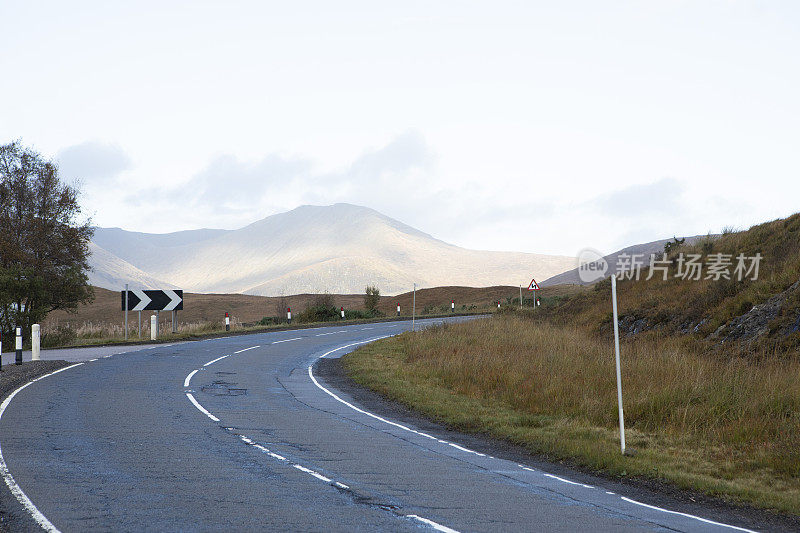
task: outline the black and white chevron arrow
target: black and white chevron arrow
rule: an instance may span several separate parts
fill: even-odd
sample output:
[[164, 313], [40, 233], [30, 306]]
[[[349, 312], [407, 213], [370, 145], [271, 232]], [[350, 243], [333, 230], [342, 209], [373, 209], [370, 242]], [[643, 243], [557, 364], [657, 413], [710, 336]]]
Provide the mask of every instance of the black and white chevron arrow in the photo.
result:
[[[183, 310], [183, 290], [144, 290], [134, 289], [128, 291], [128, 311], [157, 310]], [[122, 310], [125, 311], [125, 291], [121, 291], [121, 302]]]

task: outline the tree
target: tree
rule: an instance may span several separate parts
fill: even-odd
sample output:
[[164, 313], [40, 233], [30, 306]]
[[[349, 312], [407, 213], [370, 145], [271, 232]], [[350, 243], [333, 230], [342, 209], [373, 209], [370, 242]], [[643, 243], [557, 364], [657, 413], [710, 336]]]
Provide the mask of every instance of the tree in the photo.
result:
[[375, 286], [367, 286], [365, 289], [364, 304], [366, 309], [371, 312], [376, 312], [378, 304], [380, 300], [380, 293], [379, 289]]
[[0, 332], [10, 333], [15, 325], [29, 331], [31, 324], [39, 322], [50, 312], [59, 309], [74, 310], [79, 303], [87, 303], [93, 300], [93, 290], [88, 284], [88, 272], [89, 242], [94, 232], [89, 219], [80, 220], [79, 190], [60, 181], [57, 166], [17, 140], [7, 145], [0, 145]]

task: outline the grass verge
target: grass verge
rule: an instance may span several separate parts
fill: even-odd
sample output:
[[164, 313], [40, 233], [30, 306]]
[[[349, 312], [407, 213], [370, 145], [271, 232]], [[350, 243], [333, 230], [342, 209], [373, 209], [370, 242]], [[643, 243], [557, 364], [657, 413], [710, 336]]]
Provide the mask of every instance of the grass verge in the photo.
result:
[[612, 476], [643, 476], [731, 500], [800, 515], [800, 361], [770, 358], [729, 358], [701, 353], [691, 340], [647, 334], [623, 342], [623, 387], [628, 445], [636, 455], [622, 457], [619, 445], [613, 346], [580, 328], [554, 325], [511, 316], [438, 327], [379, 341], [361, 348], [343, 358], [345, 369], [356, 382], [459, 430], [483, 433], [524, 446], [531, 452], [570, 462]]

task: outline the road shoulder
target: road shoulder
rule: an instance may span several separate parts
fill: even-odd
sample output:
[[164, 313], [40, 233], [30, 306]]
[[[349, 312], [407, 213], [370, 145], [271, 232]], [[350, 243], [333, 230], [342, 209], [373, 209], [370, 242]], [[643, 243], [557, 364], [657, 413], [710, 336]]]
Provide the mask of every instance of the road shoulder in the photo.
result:
[[418, 429], [477, 451], [519, 463], [584, 483], [603, 486], [607, 489], [652, 505], [758, 530], [783, 531], [800, 531], [800, 517], [779, 514], [745, 505], [736, 504], [695, 491], [680, 489], [673, 485], [655, 480], [635, 478], [620, 479], [602, 475], [562, 461], [554, 462], [544, 456], [533, 454], [521, 446], [516, 445], [481, 434], [473, 434], [457, 431], [423, 416], [402, 404], [386, 399], [375, 392], [358, 385], [347, 375], [340, 358], [330, 359], [320, 359], [314, 367], [314, 375], [328, 386], [350, 396], [363, 408], [382, 417], [412, 425]]

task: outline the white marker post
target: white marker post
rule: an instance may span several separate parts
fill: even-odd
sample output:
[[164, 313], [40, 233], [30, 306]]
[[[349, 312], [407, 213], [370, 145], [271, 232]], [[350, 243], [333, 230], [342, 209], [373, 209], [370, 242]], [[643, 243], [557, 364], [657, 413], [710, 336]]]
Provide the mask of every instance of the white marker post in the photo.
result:
[[451, 300], [451, 313], [453, 313], [455, 308], [454, 300]]
[[16, 362], [17, 366], [22, 364], [22, 327], [16, 327]]
[[150, 320], [150, 336], [151, 340], [156, 340], [157, 338], [157, 319], [155, 314], [152, 314]]
[[342, 305], [341, 310], [341, 318], [344, 319], [345, 317], [345, 313]]
[[612, 298], [613, 322], [616, 364], [616, 374], [618, 399], [619, 421], [620, 427], [621, 449], [623, 456], [626, 450], [625, 440], [624, 421], [622, 397], [621, 368], [619, 341], [617, 300], [616, 291], [616, 275], [611, 275]]
[[225, 314], [225, 329], [226, 331], [230, 331], [230, 319], [229, 314], [227, 311]]
[[497, 303], [497, 309], [499, 310], [501, 306], [501, 304], [499, 300]]
[[32, 349], [32, 361], [36, 361], [40, 360], [40, 324], [32, 324], [32, 335], [31, 339]]
[[413, 289], [413, 293], [412, 314], [412, 332], [415, 331], [415, 295], [416, 285], [414, 282]]
[[397, 307], [397, 315], [399, 318], [401, 310], [400, 305], [398, 302]]
[[520, 309], [522, 309], [523, 305], [522, 292], [521, 285], [519, 286], [520, 304]]
[[289, 324], [291, 324], [292, 316], [290, 308], [287, 307], [287, 320]]

